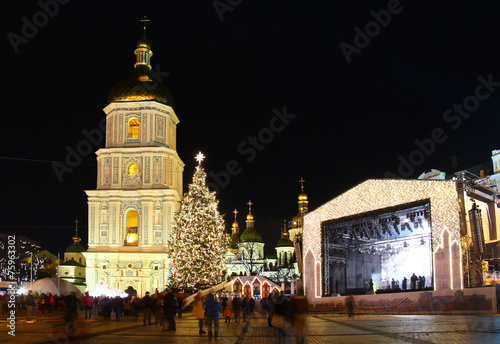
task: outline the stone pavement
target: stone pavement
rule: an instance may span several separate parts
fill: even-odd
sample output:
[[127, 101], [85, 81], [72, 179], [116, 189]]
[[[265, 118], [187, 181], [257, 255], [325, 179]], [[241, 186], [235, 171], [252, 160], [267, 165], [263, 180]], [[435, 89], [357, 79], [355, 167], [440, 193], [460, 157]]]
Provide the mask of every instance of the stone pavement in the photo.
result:
[[[444, 315], [362, 315], [349, 318], [343, 314], [311, 314], [308, 319], [306, 343], [374, 343], [378, 344], [393, 343], [411, 343], [415, 344], [436, 343], [482, 343], [500, 343], [500, 316], [458, 315], [454, 316]], [[22, 314], [16, 318], [16, 337], [8, 335], [6, 316], [2, 315], [0, 322], [0, 343], [95, 343], [99, 344], [152, 343], [177, 343], [184, 344], [209, 343], [207, 335], [200, 336], [198, 332], [197, 321], [190, 313], [185, 313], [182, 319], [176, 318], [177, 332], [162, 332], [160, 326], [142, 326], [142, 320], [129, 319], [118, 322], [97, 317], [91, 320], [84, 320], [81, 314], [75, 321], [76, 326], [73, 330], [70, 324], [63, 319], [63, 312], [42, 316], [35, 316], [36, 322], [28, 324]], [[273, 344], [278, 342], [276, 329], [268, 326], [266, 318], [257, 313], [245, 322], [233, 323], [225, 323], [223, 318], [220, 324], [220, 340], [211, 343], [232, 344]], [[295, 343], [293, 327], [288, 327], [285, 343]]]

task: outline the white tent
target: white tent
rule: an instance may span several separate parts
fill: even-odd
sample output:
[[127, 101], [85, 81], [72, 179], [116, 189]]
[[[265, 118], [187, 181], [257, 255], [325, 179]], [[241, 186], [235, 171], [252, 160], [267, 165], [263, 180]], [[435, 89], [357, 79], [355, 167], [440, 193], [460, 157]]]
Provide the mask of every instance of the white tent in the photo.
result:
[[61, 279], [59, 281], [59, 290], [58, 287], [58, 278], [43, 278], [45, 279], [38, 280], [32, 283], [32, 285], [27, 288], [33, 291], [51, 293], [61, 295], [68, 294], [72, 292], [77, 296], [81, 296], [81, 292], [76, 286], [69, 282]]

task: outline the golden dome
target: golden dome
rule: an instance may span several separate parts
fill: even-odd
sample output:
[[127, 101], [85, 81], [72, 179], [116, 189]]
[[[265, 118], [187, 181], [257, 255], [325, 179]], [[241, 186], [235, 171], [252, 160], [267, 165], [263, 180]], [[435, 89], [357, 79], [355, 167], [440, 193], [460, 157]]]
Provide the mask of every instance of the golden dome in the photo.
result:
[[254, 220], [254, 218], [253, 214], [249, 213], [246, 218], [248, 219], [246, 220]]
[[300, 193], [298, 197], [299, 201], [306, 201], [308, 197], [307, 198], [307, 194], [303, 193]]
[[300, 211], [292, 220], [293, 224], [300, 222], [302, 219], [302, 215]]
[[237, 221], [235, 220], [232, 225], [233, 232], [235, 230], [239, 230], [239, 225]]
[[172, 97], [168, 89], [160, 82], [156, 79], [151, 70], [150, 59], [153, 54], [151, 50], [151, 46], [149, 41], [144, 33], [141, 39], [138, 40], [134, 53], [136, 54], [136, 62], [134, 65], [134, 72], [130, 78], [115, 85], [108, 94], [108, 103], [118, 102], [141, 101], [156, 101], [170, 106], [175, 107]]

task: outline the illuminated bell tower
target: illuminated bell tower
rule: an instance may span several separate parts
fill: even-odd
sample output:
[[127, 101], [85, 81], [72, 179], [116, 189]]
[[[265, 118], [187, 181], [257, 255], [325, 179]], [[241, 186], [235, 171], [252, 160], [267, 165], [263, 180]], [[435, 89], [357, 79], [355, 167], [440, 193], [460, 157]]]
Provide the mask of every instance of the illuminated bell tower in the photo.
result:
[[108, 97], [109, 105], [104, 108], [106, 115], [106, 137], [105, 148], [97, 150], [97, 189], [86, 191], [88, 198], [88, 236], [89, 248], [85, 254], [87, 283], [88, 289], [93, 289], [99, 281], [105, 281], [109, 286], [124, 290], [131, 286], [142, 296], [147, 291], [162, 290], [168, 282], [170, 265], [167, 243], [171, 235], [173, 218], [179, 207], [182, 193], [182, 176], [184, 165], [176, 150], [176, 127], [179, 121], [174, 110], [175, 106], [171, 94], [163, 84], [157, 81], [151, 71], [151, 45], [146, 36], [145, 18], [143, 35], [138, 41], [135, 51], [136, 59], [132, 76], [112, 88]]
[[303, 223], [302, 225], [303, 216], [308, 210], [308, 196], [304, 192], [304, 184], [305, 180], [301, 178], [299, 181], [301, 184], [301, 192], [298, 197], [298, 205], [299, 211], [297, 215], [292, 219], [290, 228], [289, 230], [290, 240], [295, 243], [302, 234]]

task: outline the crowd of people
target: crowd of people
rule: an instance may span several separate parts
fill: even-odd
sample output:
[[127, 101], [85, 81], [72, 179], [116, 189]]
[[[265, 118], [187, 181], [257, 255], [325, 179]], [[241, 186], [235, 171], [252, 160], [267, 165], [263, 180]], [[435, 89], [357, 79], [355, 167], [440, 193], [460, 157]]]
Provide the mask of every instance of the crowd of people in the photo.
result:
[[[128, 318], [138, 321], [141, 314], [143, 326], [161, 326], [163, 331], [176, 331], [176, 318], [182, 318], [183, 310], [184, 292], [166, 289], [160, 293], [157, 289], [152, 295], [148, 292], [141, 298], [134, 295], [123, 298], [119, 296], [113, 297], [105, 296], [93, 297], [87, 292], [78, 298], [74, 293], [62, 296], [55, 295], [51, 293], [35, 293], [31, 290], [26, 294], [21, 295], [18, 300], [18, 309], [26, 309], [27, 321], [32, 323], [32, 317], [36, 311], [39, 316], [59, 310], [64, 310], [68, 320], [74, 320], [79, 314], [90, 320], [97, 316], [115, 321]], [[303, 296], [303, 291], [299, 290], [298, 295], [291, 298], [281, 293], [276, 292], [260, 300], [258, 304], [254, 298], [237, 295], [220, 295], [197, 293], [192, 304], [192, 313], [198, 321], [198, 331], [200, 335], [208, 334], [208, 338], [218, 340], [221, 316], [229, 324], [232, 319], [235, 323], [244, 322], [258, 311], [267, 318], [268, 326], [276, 328], [279, 339], [284, 340], [287, 327], [294, 326], [298, 343], [303, 343], [306, 317], [308, 309], [307, 299]], [[2, 309], [7, 302], [7, 296], [3, 296], [0, 300]]]
[[[51, 293], [40, 293], [29, 290], [26, 294], [22, 293], [16, 297], [16, 310], [21, 312], [26, 311], [26, 318], [28, 323], [32, 323], [34, 315], [44, 316], [59, 310], [64, 310], [70, 315], [76, 315], [79, 301], [77, 297], [73, 293], [59, 296], [59, 295]], [[7, 308], [9, 297], [9, 293], [4, 293], [0, 298], [0, 307], [2, 315], [7, 312]]]

